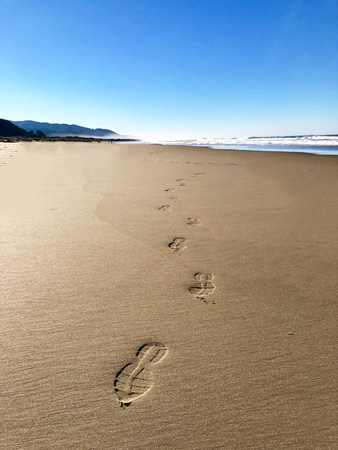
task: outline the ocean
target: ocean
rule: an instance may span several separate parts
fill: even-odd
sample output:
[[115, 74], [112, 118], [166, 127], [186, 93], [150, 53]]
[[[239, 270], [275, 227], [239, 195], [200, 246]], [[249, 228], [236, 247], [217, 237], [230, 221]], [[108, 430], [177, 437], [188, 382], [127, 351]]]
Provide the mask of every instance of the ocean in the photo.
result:
[[338, 155], [338, 135], [301, 135], [303, 136], [265, 137], [251, 137], [229, 138], [218, 138], [210, 139], [206, 138], [198, 139], [150, 139], [140, 143], [154, 144], [173, 145], [206, 146], [211, 148], [239, 150], [262, 151], [293, 152], [309, 153], [321, 155]]

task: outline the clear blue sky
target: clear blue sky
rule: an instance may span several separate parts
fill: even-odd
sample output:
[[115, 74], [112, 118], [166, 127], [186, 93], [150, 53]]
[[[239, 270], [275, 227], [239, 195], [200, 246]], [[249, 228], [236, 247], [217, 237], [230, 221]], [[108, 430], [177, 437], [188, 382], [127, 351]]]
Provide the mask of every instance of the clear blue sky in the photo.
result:
[[0, 0], [0, 117], [13, 120], [30, 120], [77, 124], [85, 126], [109, 128], [123, 134], [144, 135], [163, 135], [186, 137], [229, 137], [233, 136], [338, 133], [338, 0], [70, 0]]

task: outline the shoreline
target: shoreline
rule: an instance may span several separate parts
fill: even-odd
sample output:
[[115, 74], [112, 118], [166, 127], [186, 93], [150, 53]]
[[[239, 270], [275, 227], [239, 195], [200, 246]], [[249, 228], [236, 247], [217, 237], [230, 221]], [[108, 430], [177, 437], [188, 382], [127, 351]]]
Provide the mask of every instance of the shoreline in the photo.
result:
[[4, 137], [0, 136], [0, 143], [16, 143], [20, 142], [24, 143], [33, 142], [49, 143], [54, 142], [78, 142], [89, 143], [96, 142], [98, 143], [103, 142], [108, 143], [117, 142], [115, 143], [124, 142], [129, 142], [136, 141], [136, 139], [129, 139], [121, 138], [109, 139], [89, 137], [81, 137], [77, 136], [71, 137], [46, 137], [42, 138], [32, 137]]
[[308, 145], [293, 147], [290, 145], [283, 145], [277, 146], [267, 145], [263, 146], [255, 145], [238, 145], [238, 146], [223, 144], [211, 144], [207, 145], [197, 144], [196, 145], [189, 143], [185, 144], [167, 143], [144, 143], [143, 141], [136, 139], [123, 138], [119, 139], [91, 138], [81, 137], [62, 137], [39, 138], [5, 137], [0, 137], [0, 143], [19, 143], [38, 142], [42, 143], [63, 142], [103, 143], [126, 144], [131, 143], [134, 145], [153, 145], [181, 147], [206, 148], [220, 150], [225, 150], [259, 152], [288, 153], [313, 154], [321, 156], [338, 156], [338, 146], [324, 146]]

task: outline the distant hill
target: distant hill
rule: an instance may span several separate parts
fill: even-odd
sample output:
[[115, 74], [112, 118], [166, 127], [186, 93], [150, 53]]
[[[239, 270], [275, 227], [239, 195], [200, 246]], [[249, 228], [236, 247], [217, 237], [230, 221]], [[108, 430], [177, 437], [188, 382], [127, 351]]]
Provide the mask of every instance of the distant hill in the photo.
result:
[[21, 128], [18, 126], [9, 121], [4, 119], [0, 119], [0, 136], [3, 137], [43, 137], [41, 131], [37, 130], [33, 133], [28, 133], [25, 129]]
[[117, 133], [108, 129], [103, 129], [99, 128], [95, 129], [87, 128], [72, 124], [73, 125], [65, 124], [54, 124], [43, 122], [39, 122], [28, 120], [23, 121], [11, 121], [16, 125], [24, 129], [24, 130], [36, 132], [38, 129], [42, 132], [48, 137], [64, 137], [71, 136], [88, 137], [109, 138], [115, 135], [119, 136]]

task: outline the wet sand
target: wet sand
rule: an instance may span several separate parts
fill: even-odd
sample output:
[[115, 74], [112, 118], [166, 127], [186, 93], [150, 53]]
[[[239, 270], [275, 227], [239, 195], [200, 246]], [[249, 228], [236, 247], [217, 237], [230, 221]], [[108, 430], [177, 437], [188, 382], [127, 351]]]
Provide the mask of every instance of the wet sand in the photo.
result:
[[337, 441], [337, 408], [334, 394], [337, 388], [336, 332], [338, 273], [338, 158], [315, 155], [214, 150], [205, 148], [73, 143], [33, 144], [0, 144], [1, 300], [1, 369], [0, 412], [3, 431], [0, 437], [1, 449], [77, 449], [86, 450], [173, 449], [177, 450], [254, 449], [335, 449]]

